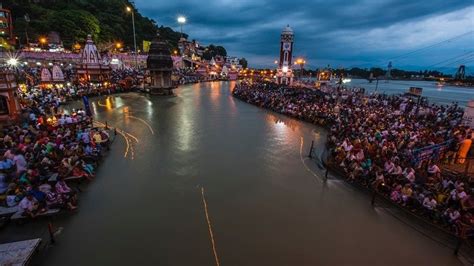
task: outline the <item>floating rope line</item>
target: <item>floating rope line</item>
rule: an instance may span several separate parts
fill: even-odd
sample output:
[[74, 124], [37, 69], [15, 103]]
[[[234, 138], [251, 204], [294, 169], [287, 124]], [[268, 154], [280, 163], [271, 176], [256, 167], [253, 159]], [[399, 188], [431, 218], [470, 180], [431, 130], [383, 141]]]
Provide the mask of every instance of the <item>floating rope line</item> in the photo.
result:
[[204, 187], [201, 187], [201, 193], [203, 205], [207, 222], [208, 226], [208, 229], [212, 246], [212, 248], [216, 264], [216, 266], [220, 266], [220, 264], [216, 249], [216, 246], [212, 229], [211, 222], [209, 216], [207, 204], [205, 197], [204, 191]]

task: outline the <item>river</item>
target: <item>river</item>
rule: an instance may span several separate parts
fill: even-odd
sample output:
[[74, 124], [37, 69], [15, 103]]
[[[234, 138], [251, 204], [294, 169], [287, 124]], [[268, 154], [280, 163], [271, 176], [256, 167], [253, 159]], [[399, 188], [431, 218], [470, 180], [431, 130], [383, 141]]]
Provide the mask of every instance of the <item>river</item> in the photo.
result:
[[377, 81], [370, 83], [365, 79], [352, 79], [351, 82], [345, 84], [348, 86], [365, 87], [367, 92], [373, 92], [377, 89], [378, 93], [397, 94], [406, 93], [409, 87], [419, 87], [423, 88], [423, 96], [427, 97], [430, 102], [444, 105], [454, 102], [458, 102], [460, 106], [465, 107], [469, 100], [474, 100], [474, 87], [463, 87], [444, 85], [440, 85], [433, 81], [418, 81], [396, 80], [380, 80], [377, 85]]
[[[63, 227], [55, 245], [38, 255], [34, 265], [217, 265], [216, 260], [222, 265], [457, 265], [461, 264], [451, 250], [428, 238], [398, 220], [381, 208], [371, 206], [369, 196], [338, 180], [323, 182], [322, 175], [314, 163], [305, 158], [312, 139], [321, 151], [327, 134], [321, 128], [264, 110], [237, 100], [231, 96], [232, 82], [214, 82], [182, 86], [175, 90], [177, 96], [165, 98], [131, 93], [93, 99], [92, 104], [97, 120], [119, 128], [125, 137], [118, 135], [109, 154], [98, 171], [96, 180], [82, 187], [78, 213], [57, 217], [53, 222], [55, 228]], [[44, 236], [46, 224], [39, 222], [20, 226], [10, 225], [3, 234], [11, 240], [35, 236]]]

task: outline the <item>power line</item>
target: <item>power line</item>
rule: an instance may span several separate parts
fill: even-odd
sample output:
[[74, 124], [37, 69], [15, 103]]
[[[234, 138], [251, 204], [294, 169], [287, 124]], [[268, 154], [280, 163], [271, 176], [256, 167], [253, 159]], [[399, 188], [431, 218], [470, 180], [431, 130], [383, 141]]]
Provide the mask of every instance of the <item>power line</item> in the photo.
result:
[[388, 59], [389, 60], [391, 60], [408, 56], [419, 52], [424, 50], [429, 49], [451, 41], [457, 39], [461, 38], [473, 32], [473, 30], [471, 30], [469, 31], [464, 33], [450, 38], [436, 43], [425, 47], [420, 48], [410, 52], [393, 57]]
[[474, 51], [469, 51], [471, 52], [464, 53], [460, 55], [453, 57], [447, 59], [431, 65], [426, 68], [430, 68], [441, 64], [445, 64], [444, 63], [452, 61], [454, 59], [458, 60], [456, 59], [463, 57], [464, 57], [468, 55], [470, 55], [467, 57], [470, 57], [473, 52]]
[[[448, 63], [442, 66], [442, 67], [456, 65], [465, 64], [473, 60], [474, 60], [474, 55], [470, 55], [470, 56]], [[466, 61], [467, 60], [469, 61]]]

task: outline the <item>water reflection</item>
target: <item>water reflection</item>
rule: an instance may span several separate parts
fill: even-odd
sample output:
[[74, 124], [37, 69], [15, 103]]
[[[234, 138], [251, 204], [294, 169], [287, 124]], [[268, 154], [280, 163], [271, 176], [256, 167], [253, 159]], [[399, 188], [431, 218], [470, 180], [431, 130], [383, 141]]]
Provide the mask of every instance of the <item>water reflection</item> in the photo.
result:
[[289, 128], [293, 131], [298, 132], [301, 122], [297, 120], [293, 119], [285, 118], [280, 117], [279, 115], [275, 115], [275, 114], [270, 113], [266, 116], [266, 120], [275, 124], [279, 124], [284, 125], [284, 126]]
[[210, 84], [211, 90], [210, 95], [212, 104], [214, 105], [214, 108], [218, 108], [219, 106], [221, 94], [221, 89], [222, 83], [220, 82], [211, 82]]

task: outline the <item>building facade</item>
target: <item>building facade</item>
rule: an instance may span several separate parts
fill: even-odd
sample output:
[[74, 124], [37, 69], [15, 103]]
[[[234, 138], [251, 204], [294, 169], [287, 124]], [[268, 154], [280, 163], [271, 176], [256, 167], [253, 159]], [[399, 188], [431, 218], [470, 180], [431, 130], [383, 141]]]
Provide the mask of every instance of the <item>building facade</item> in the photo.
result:
[[18, 118], [19, 117], [20, 107], [17, 95], [18, 87], [15, 76], [11, 71], [5, 70], [1, 70], [0, 73], [0, 123], [7, 123]]

